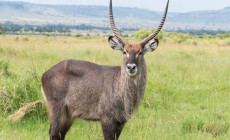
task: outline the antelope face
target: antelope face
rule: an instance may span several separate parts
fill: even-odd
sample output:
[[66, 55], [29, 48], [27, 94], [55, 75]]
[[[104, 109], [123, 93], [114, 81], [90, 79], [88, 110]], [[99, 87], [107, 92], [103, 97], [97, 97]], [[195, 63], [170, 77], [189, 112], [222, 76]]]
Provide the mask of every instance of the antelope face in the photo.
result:
[[109, 37], [109, 41], [110, 45], [113, 49], [122, 51], [124, 55], [125, 65], [126, 63], [126, 69], [127, 73], [131, 76], [135, 76], [137, 74], [138, 70], [138, 64], [140, 59], [146, 52], [150, 52], [154, 51], [157, 47], [159, 43], [157, 39], [154, 39], [158, 33], [159, 33], [163, 26], [166, 19], [169, 5], [169, 0], [167, 2], [167, 3], [164, 14], [158, 27], [155, 31], [146, 38], [136, 45], [132, 45], [127, 42], [121, 35], [115, 25], [114, 16], [113, 18], [112, 0], [110, 0], [110, 7], [109, 14], [111, 27], [115, 37]]
[[156, 39], [151, 40], [143, 47], [142, 45], [138, 44], [128, 44], [124, 45], [115, 37], [110, 37], [109, 39], [109, 43], [112, 49], [116, 50], [120, 50], [123, 53], [124, 57], [124, 62], [126, 67], [126, 71], [128, 75], [133, 76], [134, 76], [137, 74], [139, 65], [142, 61], [140, 60], [144, 57], [142, 56], [148, 52], [151, 52], [155, 50], [157, 48], [158, 44], [158, 40]]
[[127, 44], [129, 45], [125, 45], [123, 49], [124, 59], [124, 60], [126, 67], [126, 71], [130, 76], [134, 76], [136, 75], [138, 70], [138, 66], [140, 59], [141, 58], [143, 53], [142, 50], [143, 52], [141, 45], [135, 45]]

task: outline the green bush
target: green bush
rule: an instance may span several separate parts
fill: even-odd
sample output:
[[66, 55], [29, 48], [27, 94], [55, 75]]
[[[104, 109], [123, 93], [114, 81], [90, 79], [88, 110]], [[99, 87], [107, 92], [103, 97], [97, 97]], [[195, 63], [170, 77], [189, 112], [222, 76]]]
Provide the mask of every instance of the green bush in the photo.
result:
[[[154, 29], [150, 30], [140, 30], [135, 33], [134, 32], [134, 37], [139, 40], [142, 40], [146, 38], [156, 30]], [[162, 31], [161, 30], [159, 34], [158, 32], [158, 34], [155, 38], [159, 39], [160, 40], [164, 39], [162, 38], [166, 36], [166, 34]]]
[[129, 35], [127, 34], [123, 34], [125, 35], [121, 35], [125, 38], [129, 37]]
[[212, 37], [213, 36], [209, 34], [205, 34], [201, 37], [204, 39], [211, 39]]
[[189, 39], [192, 39], [192, 36], [188, 34], [180, 33], [174, 33], [174, 40], [175, 42], [181, 44], [179, 43], [184, 43], [185, 42]]
[[217, 34], [216, 37], [220, 39], [223, 39], [230, 38], [230, 34]]
[[134, 32], [134, 37], [139, 40], [141, 40], [147, 37], [151, 34], [151, 31], [149, 30], [141, 30], [137, 31], [135, 34]]

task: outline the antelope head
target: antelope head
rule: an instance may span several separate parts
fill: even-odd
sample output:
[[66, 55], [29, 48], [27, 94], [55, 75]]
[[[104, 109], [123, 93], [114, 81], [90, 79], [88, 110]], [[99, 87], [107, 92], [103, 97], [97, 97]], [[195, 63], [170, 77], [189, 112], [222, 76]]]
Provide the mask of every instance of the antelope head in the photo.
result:
[[126, 67], [126, 71], [130, 76], [134, 76], [137, 74], [138, 70], [138, 65], [143, 57], [143, 55], [147, 53], [148, 52], [153, 52], [157, 48], [159, 43], [158, 39], [155, 39], [156, 35], [159, 33], [163, 26], [167, 15], [168, 10], [169, 0], [168, 0], [164, 14], [158, 27], [153, 33], [143, 40], [137, 44], [131, 44], [129, 43], [121, 36], [116, 27], [115, 24], [113, 16], [112, 4], [112, 0], [110, 0], [110, 22], [112, 30], [113, 30], [114, 36], [109, 37], [108, 41], [112, 49], [121, 51], [124, 55], [124, 59]]

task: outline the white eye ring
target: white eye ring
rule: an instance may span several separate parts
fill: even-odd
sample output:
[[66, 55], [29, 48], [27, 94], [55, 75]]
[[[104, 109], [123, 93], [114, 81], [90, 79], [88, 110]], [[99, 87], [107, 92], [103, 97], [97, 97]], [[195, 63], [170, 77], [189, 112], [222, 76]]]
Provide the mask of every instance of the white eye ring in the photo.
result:
[[141, 50], [140, 52], [136, 54], [136, 58], [138, 58], [138, 56], [143, 54], [143, 52]]
[[126, 51], [125, 49], [123, 52], [124, 55], [128, 55], [126, 56], [129, 57], [129, 55]]

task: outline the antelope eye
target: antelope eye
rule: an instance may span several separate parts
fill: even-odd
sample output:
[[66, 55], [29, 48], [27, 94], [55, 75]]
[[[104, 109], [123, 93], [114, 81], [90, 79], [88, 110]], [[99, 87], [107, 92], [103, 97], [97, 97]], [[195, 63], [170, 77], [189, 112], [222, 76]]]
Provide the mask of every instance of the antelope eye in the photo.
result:
[[125, 56], [127, 54], [124, 50], [123, 53]]
[[144, 52], [139, 52], [139, 55], [142, 55], [143, 53]]

